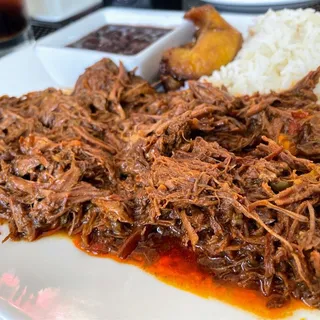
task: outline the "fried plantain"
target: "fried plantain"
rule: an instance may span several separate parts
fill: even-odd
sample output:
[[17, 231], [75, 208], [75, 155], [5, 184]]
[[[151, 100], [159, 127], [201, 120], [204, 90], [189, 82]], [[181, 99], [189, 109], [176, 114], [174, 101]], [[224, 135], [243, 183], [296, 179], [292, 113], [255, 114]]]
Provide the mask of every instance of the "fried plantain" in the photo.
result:
[[241, 33], [227, 23], [213, 7], [209, 5], [193, 8], [186, 13], [184, 18], [192, 21], [198, 29], [195, 34], [195, 41], [187, 44], [182, 47], [172, 48], [164, 52], [160, 66], [160, 71], [162, 82], [167, 90], [171, 90], [176, 89], [178, 83], [182, 84], [184, 80], [197, 79], [205, 75], [209, 75], [214, 71], [233, 60], [237, 53], [240, 49], [243, 41]]

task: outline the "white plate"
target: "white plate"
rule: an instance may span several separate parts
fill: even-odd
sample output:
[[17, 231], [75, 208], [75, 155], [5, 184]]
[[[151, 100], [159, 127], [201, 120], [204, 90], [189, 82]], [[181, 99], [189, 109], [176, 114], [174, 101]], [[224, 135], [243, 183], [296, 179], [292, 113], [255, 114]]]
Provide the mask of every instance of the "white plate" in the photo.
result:
[[319, 2], [320, 1], [310, 0], [206, 0], [206, 2], [218, 3], [221, 4], [239, 6], [262, 6], [283, 5], [294, 5], [299, 4], [303, 5], [313, 3]]
[[[101, 320], [171, 320], [176, 319], [193, 320], [197, 319], [206, 320], [226, 320], [230, 319], [245, 320], [257, 319], [256, 316], [217, 301], [204, 299], [189, 293], [167, 285], [133, 266], [119, 264], [111, 260], [91, 257], [76, 249], [70, 240], [59, 237], [48, 237], [32, 243], [21, 242], [17, 243], [9, 241], [0, 245], [0, 320], [24, 320], [28, 319], [41, 320]], [[40, 61], [36, 48], [30, 47], [20, 52], [16, 52], [0, 60], [0, 94], [18, 95], [29, 91], [43, 89], [49, 86], [59, 86], [62, 84], [56, 81], [47, 71]], [[315, 320], [320, 318], [320, 311], [306, 311], [300, 310], [291, 319], [302, 319]], [[66, 62], [61, 53], [60, 62], [65, 64], [55, 64], [57, 60], [51, 60], [56, 68], [63, 68], [66, 77], [60, 80], [73, 79], [75, 75], [71, 74], [75, 69], [66, 67]], [[242, 17], [228, 15], [226, 19], [239, 25], [244, 29], [252, 21], [246, 17]], [[73, 65], [79, 65], [83, 68], [88, 60], [74, 59]], [[6, 226], [0, 226], [0, 242], [7, 233]], [[53, 58], [56, 52], [54, 48], [46, 53]]]
[[275, 9], [290, 8], [298, 8], [310, 6], [319, 2], [319, 0], [202, 0], [205, 2], [211, 3], [219, 9], [230, 11], [243, 12], [263, 12], [271, 8]]

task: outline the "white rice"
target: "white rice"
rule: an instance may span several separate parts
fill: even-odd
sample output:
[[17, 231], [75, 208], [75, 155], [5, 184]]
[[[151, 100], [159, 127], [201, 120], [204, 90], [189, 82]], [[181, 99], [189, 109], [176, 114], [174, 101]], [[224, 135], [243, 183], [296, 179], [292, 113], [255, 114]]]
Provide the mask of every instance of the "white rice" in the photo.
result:
[[[230, 92], [235, 95], [251, 94], [255, 92], [268, 93], [273, 90], [278, 92], [289, 88], [302, 78], [309, 72], [316, 69], [320, 64], [320, 12], [316, 12], [312, 9], [306, 9], [290, 10], [286, 9], [275, 12], [270, 10], [264, 15], [258, 18], [256, 24], [249, 29], [249, 34], [234, 61], [225, 66], [221, 67], [219, 71], [214, 71], [211, 77], [202, 77], [200, 81], [207, 81], [212, 83], [217, 86], [225, 85]], [[320, 84], [315, 88], [315, 92], [320, 99]]]

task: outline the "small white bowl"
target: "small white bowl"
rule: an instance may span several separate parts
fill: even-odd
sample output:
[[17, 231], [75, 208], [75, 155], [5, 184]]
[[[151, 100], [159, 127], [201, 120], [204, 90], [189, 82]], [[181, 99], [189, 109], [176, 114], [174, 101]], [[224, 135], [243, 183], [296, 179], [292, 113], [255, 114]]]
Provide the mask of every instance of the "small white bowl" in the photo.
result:
[[[80, 74], [83, 73], [84, 69], [104, 57], [111, 58], [117, 65], [121, 60], [127, 70], [131, 70], [137, 67], [137, 74], [150, 81], [154, 80], [158, 73], [159, 65], [163, 51], [169, 48], [181, 45], [186, 43], [192, 39], [195, 30], [193, 24], [183, 19], [183, 12], [146, 10], [141, 9], [113, 8], [105, 8], [97, 11], [53, 33], [38, 41], [35, 49], [36, 53], [46, 70], [55, 81], [65, 87], [72, 87]], [[85, 49], [70, 48], [66, 46], [78, 40], [92, 32], [107, 24], [111, 24], [158, 27], [173, 29], [170, 32], [151, 44], [145, 49], [135, 55], [123, 55]]]

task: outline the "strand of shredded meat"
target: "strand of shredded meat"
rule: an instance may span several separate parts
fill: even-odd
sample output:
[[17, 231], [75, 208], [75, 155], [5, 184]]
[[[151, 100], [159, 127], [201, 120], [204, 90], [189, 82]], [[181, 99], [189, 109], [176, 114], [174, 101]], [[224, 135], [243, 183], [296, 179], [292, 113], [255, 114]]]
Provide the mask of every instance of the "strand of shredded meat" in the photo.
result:
[[320, 76], [320, 68], [310, 74], [289, 91], [278, 94], [233, 97], [227, 92], [199, 82], [190, 82], [190, 89], [172, 93], [157, 93], [147, 82], [104, 59], [91, 67], [80, 77], [71, 96], [54, 89], [30, 93], [20, 98], [0, 97], [0, 218], [8, 222], [10, 233], [6, 239], [31, 241], [59, 230], [67, 230], [70, 235], [81, 234], [83, 245], [89, 249], [99, 248], [105, 252], [115, 252], [124, 259], [140, 247], [152, 243], [152, 237], [174, 237], [197, 254], [199, 265], [218, 279], [235, 283], [239, 286], [261, 291], [268, 299], [268, 307], [280, 307], [293, 297], [320, 309], [320, 164], [320, 107], [312, 91]]

